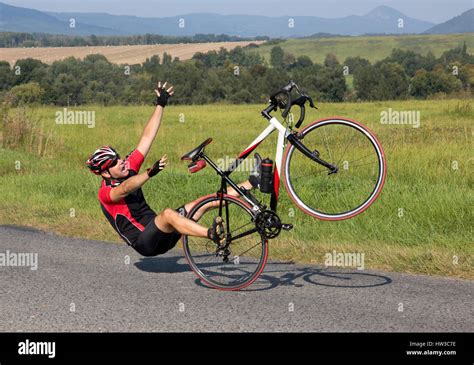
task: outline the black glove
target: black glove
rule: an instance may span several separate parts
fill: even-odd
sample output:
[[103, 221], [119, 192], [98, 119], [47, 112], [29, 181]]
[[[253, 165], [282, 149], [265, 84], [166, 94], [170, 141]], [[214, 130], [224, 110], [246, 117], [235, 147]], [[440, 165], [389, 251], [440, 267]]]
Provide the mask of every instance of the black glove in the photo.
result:
[[156, 101], [155, 99], [154, 105], [157, 106], [159, 105], [163, 107], [164, 108], [167, 104], [170, 95], [166, 89], [162, 88], [158, 88], [158, 93], [159, 91], [160, 96], [156, 96]]
[[150, 168], [147, 169], [147, 173], [149, 177], [153, 177], [164, 169], [166, 165], [166, 158], [163, 158], [158, 161], [154, 163], [154, 165]]

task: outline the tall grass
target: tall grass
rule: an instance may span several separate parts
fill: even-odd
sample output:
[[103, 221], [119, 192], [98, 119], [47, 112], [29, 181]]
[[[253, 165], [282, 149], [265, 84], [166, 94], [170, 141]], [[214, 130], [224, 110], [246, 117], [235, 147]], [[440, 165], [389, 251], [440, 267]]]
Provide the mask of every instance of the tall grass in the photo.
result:
[[21, 150], [40, 157], [51, 156], [54, 150], [57, 150], [62, 147], [62, 141], [56, 137], [52, 129], [46, 131], [44, 122], [25, 107], [17, 108], [12, 111], [7, 103], [3, 103], [0, 112], [1, 123], [2, 128], [0, 132], [0, 147], [11, 150]]

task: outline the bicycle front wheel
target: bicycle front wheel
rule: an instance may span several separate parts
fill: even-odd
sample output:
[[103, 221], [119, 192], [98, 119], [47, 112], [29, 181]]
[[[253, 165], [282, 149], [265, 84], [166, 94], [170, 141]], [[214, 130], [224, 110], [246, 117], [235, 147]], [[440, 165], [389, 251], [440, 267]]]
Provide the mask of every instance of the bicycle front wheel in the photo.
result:
[[[212, 241], [206, 238], [187, 236], [183, 236], [183, 244], [185, 255], [193, 271], [206, 285], [223, 290], [240, 290], [254, 282], [262, 272], [266, 263], [268, 255], [268, 240], [264, 239], [255, 229], [254, 214], [249, 205], [237, 198], [225, 195], [223, 199], [222, 215], [229, 244], [219, 246]], [[214, 218], [219, 214], [219, 205], [220, 199], [215, 194], [204, 198], [195, 205], [188, 214], [188, 218], [193, 219], [205, 227], [211, 227]]]
[[315, 162], [296, 149], [293, 145], [289, 145], [285, 154], [284, 163], [284, 180], [287, 191], [294, 202], [302, 211], [319, 219], [326, 220], [341, 220], [351, 218], [363, 212], [373, 203], [380, 193], [384, 184], [386, 173], [386, 164], [383, 150], [379, 142], [373, 133], [360, 123], [347, 119], [332, 118], [314, 122], [303, 129], [299, 134], [304, 145], [325, 161], [338, 166], [338, 172], [330, 174], [327, 168]]

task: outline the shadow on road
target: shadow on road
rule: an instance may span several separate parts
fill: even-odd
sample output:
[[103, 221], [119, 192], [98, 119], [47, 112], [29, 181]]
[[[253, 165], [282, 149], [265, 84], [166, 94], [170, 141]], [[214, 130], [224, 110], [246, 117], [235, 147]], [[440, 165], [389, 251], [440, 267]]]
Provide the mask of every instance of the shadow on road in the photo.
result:
[[[391, 284], [392, 279], [384, 275], [365, 272], [356, 270], [350, 271], [342, 269], [319, 267], [315, 266], [299, 267], [290, 262], [282, 263], [268, 263], [257, 281], [242, 291], [260, 291], [269, 290], [281, 286], [290, 286], [299, 288], [309, 284], [318, 286], [344, 288], [371, 288]], [[143, 271], [157, 273], [180, 273], [192, 271], [182, 256], [158, 256], [156, 257], [143, 257], [134, 265], [139, 269]], [[195, 280], [196, 285], [203, 287], [208, 287], [199, 279]]]
[[281, 264], [282, 263], [274, 264], [270, 263], [256, 282], [244, 290], [249, 291], [259, 291], [272, 289], [279, 286], [291, 286], [297, 288], [310, 284], [318, 286], [344, 288], [371, 288], [391, 284], [392, 279], [384, 275], [365, 272], [356, 270], [352, 271], [341, 269], [312, 266], [302, 267], [290, 267], [286, 270], [283, 265], [294, 265], [289, 263]]
[[157, 256], [153, 257], [141, 257], [139, 262], [136, 262], [134, 265], [139, 269], [143, 271], [157, 273], [179, 273], [191, 271], [191, 269], [185, 260], [183, 264], [178, 261], [183, 260], [182, 256]]

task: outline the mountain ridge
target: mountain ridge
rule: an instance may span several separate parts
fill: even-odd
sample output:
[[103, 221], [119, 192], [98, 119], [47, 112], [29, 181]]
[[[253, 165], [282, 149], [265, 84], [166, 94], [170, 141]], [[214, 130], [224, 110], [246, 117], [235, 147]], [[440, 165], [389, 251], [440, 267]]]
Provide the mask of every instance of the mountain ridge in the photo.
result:
[[[274, 38], [288, 38], [305, 37], [320, 33], [343, 35], [386, 34], [419, 34], [433, 32], [444, 32], [436, 28], [442, 25], [453, 21], [456, 17], [438, 25], [422, 20], [412, 18], [395, 9], [385, 5], [377, 6], [365, 15], [350, 15], [339, 18], [323, 18], [315, 16], [283, 16], [273, 17], [258, 15], [223, 15], [209, 12], [193, 13], [161, 18], [151, 17], [140, 17], [132, 15], [114, 15], [102, 12], [85, 13], [40, 11], [32, 9], [13, 6], [0, 2], [0, 31], [29, 32], [74, 35], [135, 35], [148, 33], [169, 36], [191, 36], [197, 34], [225, 34], [244, 37], [267, 36]], [[70, 29], [69, 24], [71, 18], [75, 19], [76, 27]], [[468, 25], [463, 25], [469, 29]]]

